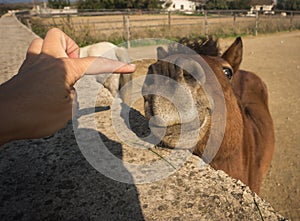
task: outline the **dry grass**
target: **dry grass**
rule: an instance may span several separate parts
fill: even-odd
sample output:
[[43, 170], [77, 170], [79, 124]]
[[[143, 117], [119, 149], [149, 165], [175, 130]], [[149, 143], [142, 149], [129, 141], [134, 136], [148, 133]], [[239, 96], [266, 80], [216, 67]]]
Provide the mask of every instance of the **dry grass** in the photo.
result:
[[[130, 15], [130, 39], [153, 38], [158, 38], [176, 40], [183, 37], [202, 36], [208, 33], [220, 37], [243, 35], [250, 35], [255, 33], [256, 21], [255, 17], [238, 17], [234, 18], [229, 16], [225, 17], [209, 17], [207, 21], [209, 26], [205, 27], [205, 18], [201, 16], [172, 15], [169, 26], [168, 15]], [[127, 40], [128, 36], [126, 29], [126, 18], [122, 15], [113, 15], [109, 16], [80, 17], [48, 18], [32, 18], [33, 30], [42, 37], [50, 27], [59, 27], [74, 39], [80, 46], [84, 46], [90, 44], [101, 41], [109, 41], [118, 44]], [[273, 16], [260, 16], [258, 22], [257, 33], [265, 33], [283, 31], [300, 28], [300, 15], [293, 16], [292, 22], [289, 16], [285, 17], [278, 15]]]

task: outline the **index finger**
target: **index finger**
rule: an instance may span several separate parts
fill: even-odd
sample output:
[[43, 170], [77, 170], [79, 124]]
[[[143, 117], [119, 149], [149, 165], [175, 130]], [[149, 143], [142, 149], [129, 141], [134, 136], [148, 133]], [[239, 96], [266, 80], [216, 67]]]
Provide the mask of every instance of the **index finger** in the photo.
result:
[[57, 28], [53, 28], [48, 31], [44, 40], [41, 52], [48, 55], [52, 56], [56, 58], [65, 58], [69, 57], [70, 58], [78, 58], [79, 56], [79, 47], [72, 39], [59, 29]]
[[135, 65], [122, 62], [102, 57], [84, 57], [86, 58], [68, 59], [63, 60], [68, 64], [64, 66], [67, 68], [67, 75], [66, 79], [67, 79], [69, 85], [72, 85], [85, 74], [89, 75], [93, 75], [105, 73], [120, 73], [127, 74], [135, 72], [136, 68], [136, 66]]

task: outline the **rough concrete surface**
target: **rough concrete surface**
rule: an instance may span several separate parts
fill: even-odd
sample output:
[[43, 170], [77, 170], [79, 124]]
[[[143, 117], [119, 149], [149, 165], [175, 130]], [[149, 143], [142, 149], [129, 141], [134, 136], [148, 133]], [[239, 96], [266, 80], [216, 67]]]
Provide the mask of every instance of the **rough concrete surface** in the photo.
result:
[[[0, 152], [0, 220], [284, 220], [269, 204], [250, 191], [244, 184], [227, 176], [224, 172], [211, 169], [208, 165], [200, 167], [203, 163], [198, 157], [192, 156], [187, 160], [183, 167], [171, 175], [161, 180], [145, 184], [128, 184], [116, 181], [103, 175], [93, 168], [84, 157], [77, 144], [71, 122], [66, 127], [50, 137], [42, 139], [12, 142], [5, 145]], [[24, 58], [26, 50], [30, 42], [35, 36], [18, 23], [13, 17], [5, 17], [0, 19], [1, 54], [0, 83], [4, 82], [16, 73]], [[103, 88], [97, 104], [98, 108], [95, 116], [97, 120], [97, 132], [108, 149], [116, 156], [126, 162], [136, 161], [140, 162], [157, 160], [157, 156], [147, 149], [135, 149], [120, 142], [111, 125], [111, 110], [107, 105], [111, 103], [111, 98]], [[136, 128], [144, 126], [138, 111], [131, 110], [132, 127]], [[165, 155], [169, 154], [171, 150], [155, 149], [158, 154]], [[89, 110], [82, 110], [78, 109], [87, 115]], [[78, 130], [92, 130], [82, 127]]]

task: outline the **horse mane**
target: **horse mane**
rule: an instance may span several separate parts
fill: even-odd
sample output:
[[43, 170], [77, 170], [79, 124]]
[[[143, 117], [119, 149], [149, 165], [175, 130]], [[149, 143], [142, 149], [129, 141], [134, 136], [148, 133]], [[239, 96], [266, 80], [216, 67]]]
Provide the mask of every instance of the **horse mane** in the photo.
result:
[[211, 36], [207, 37], [203, 37], [199, 36], [198, 37], [190, 38], [185, 37], [180, 39], [177, 44], [169, 45], [168, 50], [168, 55], [170, 55], [180, 53], [189, 54], [193, 51], [189, 50], [191, 49], [198, 54], [202, 55], [213, 56], [219, 56], [220, 54], [220, 50], [218, 40], [216, 37], [215, 39]]

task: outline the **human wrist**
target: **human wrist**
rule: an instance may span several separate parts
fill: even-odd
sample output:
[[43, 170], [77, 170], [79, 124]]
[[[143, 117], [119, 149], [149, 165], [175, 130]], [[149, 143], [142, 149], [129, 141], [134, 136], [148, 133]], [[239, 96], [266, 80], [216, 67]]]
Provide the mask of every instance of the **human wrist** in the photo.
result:
[[0, 107], [1, 105], [0, 114], [0, 123], [1, 121], [0, 130], [0, 146], [4, 144], [13, 140], [18, 139], [18, 130], [17, 119], [19, 116], [15, 113], [16, 107], [15, 102], [17, 102], [13, 94], [6, 85], [6, 83], [2, 85], [0, 85]]

